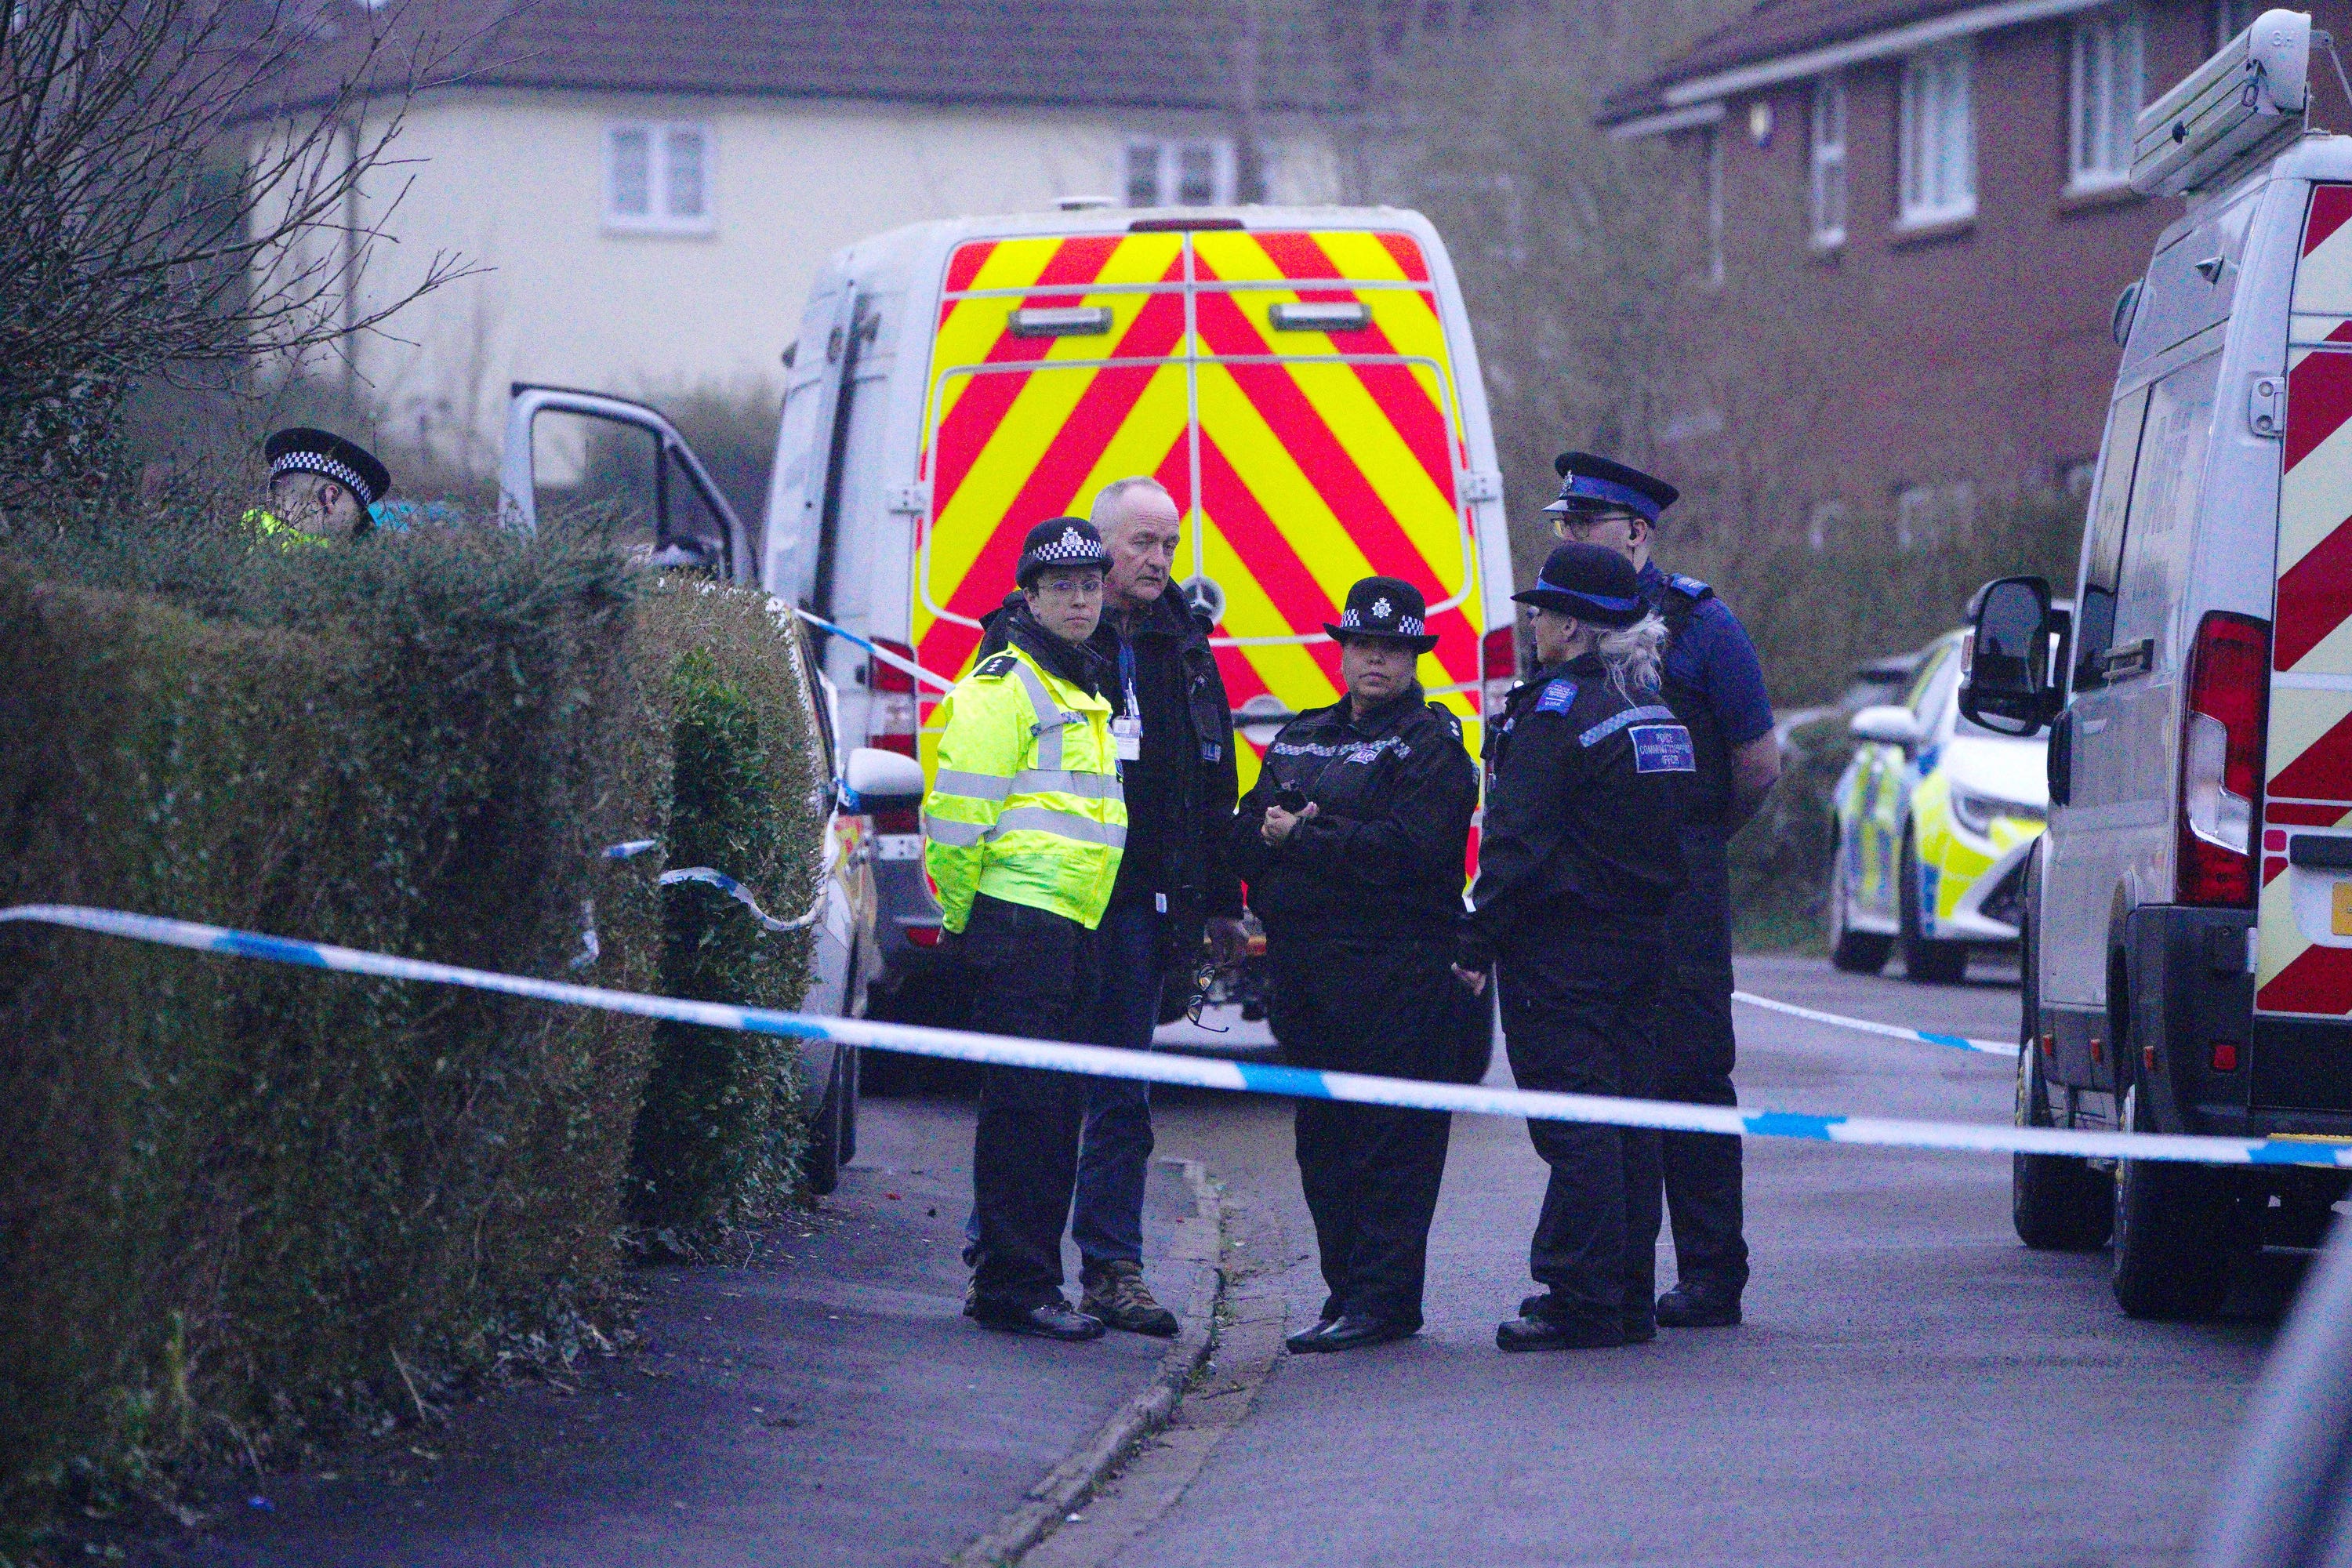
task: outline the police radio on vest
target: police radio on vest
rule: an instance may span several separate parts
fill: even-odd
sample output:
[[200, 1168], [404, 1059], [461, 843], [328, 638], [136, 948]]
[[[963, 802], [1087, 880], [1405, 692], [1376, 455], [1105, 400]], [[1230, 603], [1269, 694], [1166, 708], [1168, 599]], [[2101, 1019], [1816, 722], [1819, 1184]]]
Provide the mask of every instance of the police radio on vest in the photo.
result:
[[2265, 12], [2196, 71], [2139, 113], [2136, 124], [2130, 186], [2143, 195], [2182, 195], [2226, 181], [2300, 134], [2308, 100], [2308, 68], [2314, 31], [2308, 14], [2277, 9]]

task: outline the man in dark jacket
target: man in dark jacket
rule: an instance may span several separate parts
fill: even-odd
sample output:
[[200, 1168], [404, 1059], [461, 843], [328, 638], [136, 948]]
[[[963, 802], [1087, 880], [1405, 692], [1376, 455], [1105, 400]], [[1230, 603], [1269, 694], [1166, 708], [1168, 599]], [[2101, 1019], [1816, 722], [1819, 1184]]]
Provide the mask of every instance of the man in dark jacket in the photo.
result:
[[[1268, 933], [1276, 1032], [1288, 1059], [1304, 1067], [1408, 1078], [1444, 1079], [1457, 1030], [1449, 963], [1463, 910], [1461, 884], [1477, 781], [1454, 714], [1423, 700], [1414, 663], [1433, 647], [1421, 591], [1401, 579], [1370, 577], [1351, 588], [1341, 621], [1326, 628], [1341, 645], [1346, 699], [1300, 715], [1282, 729], [1234, 824], [1234, 858]], [[1426, 1245], [1449, 1141], [1446, 1113], [1301, 1099], [1296, 1105], [1297, 1154], [1329, 1293], [1317, 1324], [1286, 1342], [1294, 1352], [1340, 1351], [1406, 1337], [1421, 1328]]]
[[[1151, 1046], [1165, 973], [1189, 975], [1199, 961], [1204, 926], [1217, 963], [1232, 963], [1243, 950], [1241, 889], [1223, 855], [1223, 837], [1238, 792], [1230, 704], [1208, 642], [1208, 623], [1169, 588], [1181, 527], [1179, 509], [1160, 481], [1139, 476], [1116, 481], [1097, 495], [1091, 514], [1108, 557], [1102, 622], [1090, 645], [1114, 673], [1109, 694], [1129, 824], [1118, 879], [1097, 936], [1103, 977], [1087, 1042], [1143, 1051]], [[1147, 1082], [1097, 1078], [1090, 1081], [1070, 1230], [1080, 1250], [1084, 1310], [1113, 1328], [1167, 1338], [1178, 1332], [1178, 1320], [1154, 1299], [1142, 1272], [1142, 1206], [1153, 1139]], [[992, 615], [977, 658], [995, 652], [1003, 634]]]

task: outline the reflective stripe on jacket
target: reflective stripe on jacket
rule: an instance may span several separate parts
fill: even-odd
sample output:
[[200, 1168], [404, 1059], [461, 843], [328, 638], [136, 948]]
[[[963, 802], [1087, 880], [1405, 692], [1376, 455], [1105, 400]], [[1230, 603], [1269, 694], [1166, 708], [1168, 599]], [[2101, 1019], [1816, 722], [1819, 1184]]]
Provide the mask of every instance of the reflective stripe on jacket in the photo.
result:
[[988, 658], [944, 699], [937, 773], [925, 804], [926, 866], [938, 889], [945, 929], [962, 931], [976, 894], [1046, 910], [1096, 928], [1108, 902], [1124, 847], [1127, 818], [1109, 730], [1109, 702], [1047, 672], [1017, 646]]

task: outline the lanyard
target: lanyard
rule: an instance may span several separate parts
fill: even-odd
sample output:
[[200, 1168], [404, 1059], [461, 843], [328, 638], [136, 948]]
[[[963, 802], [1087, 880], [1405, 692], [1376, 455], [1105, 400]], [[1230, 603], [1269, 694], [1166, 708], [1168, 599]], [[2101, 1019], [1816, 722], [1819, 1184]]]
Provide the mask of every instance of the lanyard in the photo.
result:
[[1136, 663], [1131, 643], [1122, 637], [1119, 645], [1118, 668], [1124, 688], [1127, 717], [1139, 719], [1139, 705], [1136, 684]]

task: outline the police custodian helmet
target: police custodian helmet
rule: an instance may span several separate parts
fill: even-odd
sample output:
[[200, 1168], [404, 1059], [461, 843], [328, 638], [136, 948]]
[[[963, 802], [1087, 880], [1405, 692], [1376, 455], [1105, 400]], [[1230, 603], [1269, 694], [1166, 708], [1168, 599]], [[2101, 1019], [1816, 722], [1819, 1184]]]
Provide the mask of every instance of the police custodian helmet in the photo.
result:
[[1555, 611], [1591, 624], [1614, 627], [1632, 626], [1647, 612], [1635, 570], [1625, 555], [1600, 545], [1568, 542], [1553, 549], [1540, 571], [1536, 586], [1513, 595], [1514, 601]]
[[1037, 524], [1027, 533], [1016, 569], [1016, 583], [1024, 590], [1032, 587], [1036, 578], [1049, 570], [1080, 568], [1106, 569], [1109, 562], [1099, 532], [1087, 519], [1062, 516]]

